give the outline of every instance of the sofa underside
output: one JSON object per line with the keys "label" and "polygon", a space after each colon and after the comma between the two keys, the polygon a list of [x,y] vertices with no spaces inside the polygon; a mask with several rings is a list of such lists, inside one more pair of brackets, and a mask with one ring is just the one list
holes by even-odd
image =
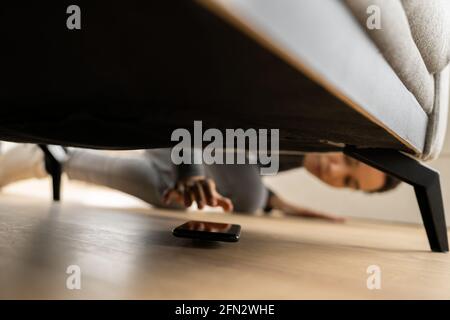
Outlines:
{"label": "sofa underside", "polygon": [[[0,92],[0,139],[21,142],[50,143],[97,148],[124,149],[164,147],[170,145],[171,132],[177,128],[192,129],[194,120],[202,120],[204,128],[276,128],[280,129],[280,148],[286,150],[336,150],[335,143],[364,147],[392,148],[415,154],[420,153],[423,147],[420,137],[426,122],[426,116],[414,117],[414,112],[423,112],[386,63],[380,68],[376,64],[375,77],[383,77],[396,85],[381,92],[377,79],[367,79],[366,86],[375,85],[368,92],[380,94],[379,98],[397,97],[399,104],[391,113],[374,121],[375,97],[361,98],[360,92],[349,92],[345,78],[342,82],[345,88],[339,94],[333,93],[281,57],[206,9],[190,1],[176,1],[168,3],[129,1],[124,15],[122,5],[110,3],[106,6],[91,2],[86,4],[89,13],[84,19],[85,31],[69,32],[60,26],[59,11],[65,6],[38,4],[26,12],[13,5],[9,6],[7,15],[0,20],[0,31],[3,43],[2,77],[8,80]],[[349,106],[346,97],[355,98],[356,102],[369,102],[360,110]],[[414,128],[410,133],[402,120],[409,117]],[[353,79],[352,83],[358,91],[364,75],[361,79]],[[334,74],[323,74],[323,78],[335,83]],[[411,103],[411,113],[399,115],[396,110],[408,109]],[[353,31],[362,37],[359,27]],[[42,21],[40,11],[47,18]],[[7,30],[15,29],[14,35]],[[369,44],[367,50],[374,48]]]}

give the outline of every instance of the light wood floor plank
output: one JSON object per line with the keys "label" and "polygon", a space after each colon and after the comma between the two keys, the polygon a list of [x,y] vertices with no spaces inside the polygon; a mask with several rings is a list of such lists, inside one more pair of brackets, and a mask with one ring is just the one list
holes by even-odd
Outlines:
{"label": "light wood floor plank", "polygon": [[[0,194],[0,298],[101,298],[174,299],[374,299],[450,299],[450,254],[429,253],[425,232],[421,226],[384,224],[354,219],[343,225],[300,219],[235,215],[215,213],[175,212],[147,209],[102,208],[65,202],[60,205],[51,205],[48,201]],[[176,238],[171,235],[171,229],[189,219],[232,222],[242,224],[242,237],[238,243],[197,243],[190,240]],[[80,265],[82,273],[82,290],[66,290],[66,268],[70,265]],[[382,290],[368,290],[366,286],[368,265],[379,265],[382,272]]]}

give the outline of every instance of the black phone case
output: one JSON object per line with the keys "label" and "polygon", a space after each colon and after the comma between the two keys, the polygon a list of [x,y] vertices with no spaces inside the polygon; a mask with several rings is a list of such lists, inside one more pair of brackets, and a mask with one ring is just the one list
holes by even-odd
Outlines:
{"label": "black phone case", "polygon": [[174,236],[179,237],[194,239],[211,241],[232,242],[238,242],[240,238],[240,233],[241,227],[238,225],[233,225],[233,233],[229,233],[211,232],[206,231],[188,230],[181,228],[182,226],[175,228],[172,232]]}

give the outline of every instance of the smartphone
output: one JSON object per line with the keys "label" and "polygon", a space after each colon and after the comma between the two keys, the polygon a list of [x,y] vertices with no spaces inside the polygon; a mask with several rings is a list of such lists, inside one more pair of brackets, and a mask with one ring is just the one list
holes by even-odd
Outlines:
{"label": "smartphone", "polygon": [[237,242],[240,237],[241,226],[235,224],[217,223],[201,221],[189,221],[177,227],[173,231],[173,235],[177,237],[183,237],[187,238],[205,240],[214,241],[233,242]]}

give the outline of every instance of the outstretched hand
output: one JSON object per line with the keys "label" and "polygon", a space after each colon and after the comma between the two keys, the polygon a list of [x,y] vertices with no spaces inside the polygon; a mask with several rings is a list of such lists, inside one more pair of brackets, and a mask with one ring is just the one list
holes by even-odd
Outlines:
{"label": "outstretched hand", "polygon": [[283,211],[286,215],[293,216],[318,219],[326,220],[332,222],[338,223],[342,223],[346,221],[347,220],[343,217],[338,216],[330,214],[320,212],[304,208],[298,207],[294,207],[296,208],[292,208],[289,210],[285,210]]}
{"label": "outstretched hand", "polygon": [[273,208],[281,211],[285,214],[291,216],[319,219],[326,220],[332,222],[338,223],[342,223],[347,220],[343,217],[338,216],[320,212],[313,210],[297,206],[289,203],[277,196],[277,195],[273,194],[269,200],[271,205]]}
{"label": "outstretched hand", "polygon": [[188,208],[195,202],[199,209],[203,209],[206,205],[213,207],[222,207],[225,212],[229,212],[233,210],[233,205],[230,199],[224,197],[217,192],[215,182],[202,176],[194,176],[179,180],[173,188],[166,190],[163,196],[163,202],[166,204],[177,203]]}

